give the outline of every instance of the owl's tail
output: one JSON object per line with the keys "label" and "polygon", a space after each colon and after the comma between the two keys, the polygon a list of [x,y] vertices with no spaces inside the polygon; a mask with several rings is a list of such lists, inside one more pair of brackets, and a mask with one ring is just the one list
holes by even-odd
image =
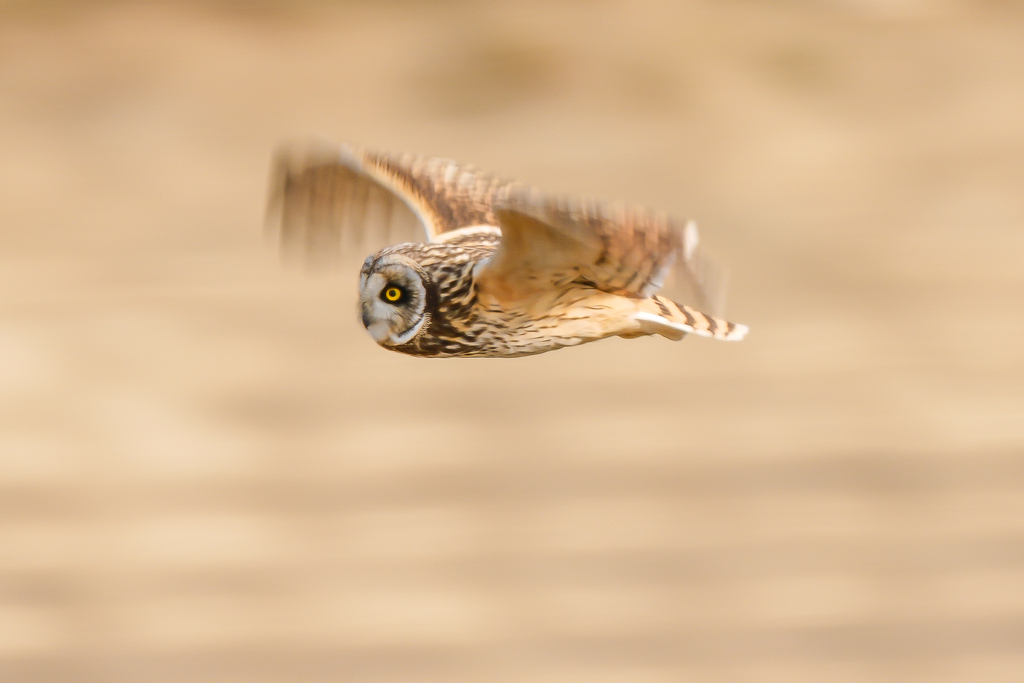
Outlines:
{"label": "owl's tail", "polygon": [[747,326],[726,321],[698,311],[685,305],[681,305],[659,295],[640,301],[639,310],[633,318],[640,323],[642,332],[648,334],[658,334],[673,340],[680,340],[688,333],[729,341],[737,341],[743,339],[748,330]]}

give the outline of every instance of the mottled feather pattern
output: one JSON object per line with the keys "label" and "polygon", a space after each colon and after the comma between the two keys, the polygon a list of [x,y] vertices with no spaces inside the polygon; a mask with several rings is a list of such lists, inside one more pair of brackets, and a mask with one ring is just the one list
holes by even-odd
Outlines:
{"label": "mottled feather pattern", "polygon": [[[269,215],[279,229],[284,247],[347,253],[377,243],[377,253],[365,262],[360,281],[362,320],[381,346],[410,355],[433,357],[510,357],[534,354],[613,336],[636,337],[655,333],[677,341],[688,333],[728,340],[741,339],[747,329],[675,301],[690,301],[704,307],[713,300],[702,274],[707,270],[699,255],[696,227],[641,207],[564,198],[448,160],[314,146],[311,152],[286,151],[279,156],[274,174]],[[384,292],[410,291],[385,299]],[[676,300],[676,291],[690,292]]]}
{"label": "mottled feather pattern", "polygon": [[436,234],[471,226],[499,226],[494,210],[495,202],[503,195],[520,186],[520,183],[481,172],[471,165],[459,164],[454,161],[406,154],[390,155],[363,151],[363,156],[369,164],[392,177],[413,199],[431,219]]}
{"label": "mottled feather pattern", "polygon": [[469,235],[437,244],[402,244],[383,251],[382,255],[400,254],[412,259],[425,270],[428,278],[427,314],[430,318],[429,334],[421,333],[405,344],[397,346],[393,350],[417,356],[466,356],[491,354],[495,349],[489,344],[483,344],[481,337],[489,327],[481,318],[472,273],[476,264],[493,254],[500,242],[500,235],[486,233]]}
{"label": "mottled feather pattern", "polygon": [[629,296],[647,297],[659,288],[667,272],[683,253],[683,231],[663,213],[651,211],[641,207],[547,196],[540,191],[515,188],[503,200],[503,207],[532,217],[547,224],[557,226],[583,244],[594,243],[598,251],[592,261],[579,264],[581,276],[606,291]]}

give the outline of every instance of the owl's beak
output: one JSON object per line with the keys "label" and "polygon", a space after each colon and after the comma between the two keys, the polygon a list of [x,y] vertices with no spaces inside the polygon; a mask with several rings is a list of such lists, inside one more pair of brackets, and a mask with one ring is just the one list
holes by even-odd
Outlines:
{"label": "owl's beak", "polygon": [[380,344],[389,339],[391,334],[387,321],[378,321],[366,326],[367,330],[376,343]]}

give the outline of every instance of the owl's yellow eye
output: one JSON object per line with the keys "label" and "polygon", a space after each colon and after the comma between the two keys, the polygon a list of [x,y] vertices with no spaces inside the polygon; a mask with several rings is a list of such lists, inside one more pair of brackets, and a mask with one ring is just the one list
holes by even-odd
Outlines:
{"label": "owl's yellow eye", "polygon": [[384,297],[386,301],[392,302],[396,302],[400,300],[402,296],[402,290],[397,287],[389,287],[384,290]]}

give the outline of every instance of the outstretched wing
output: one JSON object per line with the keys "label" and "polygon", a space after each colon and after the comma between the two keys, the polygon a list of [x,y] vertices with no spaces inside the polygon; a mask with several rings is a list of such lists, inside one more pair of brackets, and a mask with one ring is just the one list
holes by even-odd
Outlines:
{"label": "outstretched wing", "polygon": [[586,281],[602,291],[634,297],[647,297],[659,291],[670,299],[714,311],[719,294],[712,281],[710,268],[700,256],[696,226],[691,222],[683,224],[669,218],[664,214],[640,207],[573,200],[548,196],[536,190],[516,189],[504,196],[497,207],[496,213],[503,237],[499,250],[478,275],[478,285],[500,299],[514,300],[544,288],[560,286],[576,280]]}
{"label": "outstretched wing", "polygon": [[400,243],[433,241],[444,232],[469,226],[498,224],[492,208],[495,197],[515,184],[448,160],[408,155],[388,155],[322,143],[285,146],[278,151],[273,164],[267,219],[268,229],[277,232],[285,254],[301,254],[312,263],[330,263],[349,256],[362,258],[387,246]]}

